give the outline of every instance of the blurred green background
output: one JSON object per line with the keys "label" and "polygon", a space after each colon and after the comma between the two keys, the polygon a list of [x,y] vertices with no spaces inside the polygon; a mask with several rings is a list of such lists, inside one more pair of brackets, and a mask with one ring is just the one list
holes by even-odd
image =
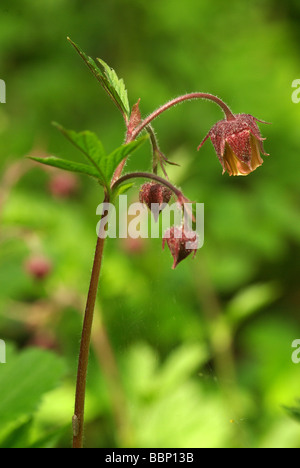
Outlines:
{"label": "blurred green background", "polygon": [[[126,82],[131,106],[140,98],[143,116],[170,99],[186,92],[203,91],[219,95],[236,113],[249,113],[273,124],[261,127],[268,154],[264,165],[246,178],[224,176],[210,142],[198,153],[195,148],[222,114],[217,106],[207,101],[186,103],[171,110],[154,123],[162,149],[168,158],[181,164],[181,168],[170,166],[169,176],[191,200],[205,203],[205,243],[193,262],[190,257],[173,272],[170,252],[161,250],[161,240],[123,241],[111,239],[107,242],[96,314],[87,389],[85,446],[90,447],[300,447],[299,400],[300,365],[292,363],[292,341],[300,338],[299,299],[300,192],[299,188],[300,106],[291,102],[293,80],[300,78],[299,32],[300,2],[272,0],[247,1],[173,0],[111,0],[107,1],[51,0],[2,0],[0,22],[0,76],[7,84],[7,104],[0,104],[0,159],[1,177],[0,200],[0,337],[7,343],[7,364],[0,364],[0,447],[69,447],[71,443],[70,421],[73,413],[74,389],[83,310],[89,282],[95,241],[96,207],[103,200],[100,188],[91,180],[41,168],[24,156],[51,154],[80,161],[80,154],[50,125],[53,120],[77,131],[89,129],[97,133],[109,152],[124,142],[124,128],[121,116],[65,38],[69,36],[91,56],[104,58]],[[150,147],[146,145],[132,156],[126,170],[150,170]],[[137,201],[138,185],[129,193],[132,200]]]}

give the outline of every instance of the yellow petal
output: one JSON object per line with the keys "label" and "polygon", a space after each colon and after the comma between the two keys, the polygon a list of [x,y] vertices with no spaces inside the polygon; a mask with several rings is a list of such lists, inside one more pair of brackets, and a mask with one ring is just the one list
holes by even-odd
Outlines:
{"label": "yellow petal", "polygon": [[229,146],[230,145],[226,144],[225,149],[224,157],[223,158],[225,166],[226,169],[230,176],[232,175],[235,176],[241,175],[243,176],[248,175],[251,171],[252,170],[248,167],[249,166],[238,159],[238,158]]}
{"label": "yellow petal", "polygon": [[252,171],[253,171],[258,167],[262,165],[263,161],[260,154],[260,149],[258,140],[252,135],[251,136],[250,140],[251,146],[251,154],[252,152],[251,165]]}

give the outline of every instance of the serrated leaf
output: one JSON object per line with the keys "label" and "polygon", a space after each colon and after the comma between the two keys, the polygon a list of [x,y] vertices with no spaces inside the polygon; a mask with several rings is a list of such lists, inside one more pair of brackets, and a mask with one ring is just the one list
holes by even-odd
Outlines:
{"label": "serrated leaf", "polygon": [[148,138],[148,135],[144,135],[138,139],[131,142],[123,145],[119,147],[107,156],[107,162],[104,171],[105,176],[108,180],[112,180],[111,179],[115,170],[121,161],[126,158],[134,151],[140,147]]}
{"label": "serrated leaf", "polygon": [[57,168],[72,172],[81,173],[93,177],[97,179],[101,179],[101,175],[99,173],[94,167],[83,164],[54,157],[38,158],[40,157],[28,157],[32,160],[48,166],[56,167]]}
{"label": "serrated leaf", "polygon": [[114,69],[110,68],[108,64],[107,64],[101,59],[97,57],[97,60],[103,68],[106,79],[106,86],[113,92],[117,92],[117,97],[121,100],[120,104],[122,105],[127,116],[129,116],[130,110],[127,91],[125,87],[124,79],[119,79]]}
{"label": "serrated leaf", "polygon": [[102,144],[95,134],[89,131],[86,131],[78,133],[72,130],[67,130],[57,123],[53,123],[65,137],[84,154],[87,158],[94,166],[96,172],[92,172],[93,177],[97,171],[97,176],[107,188],[116,168],[121,161],[138,148],[148,139],[148,135],[145,135],[136,140],[121,146],[108,155],[106,155]]}
{"label": "serrated leaf", "polygon": [[82,58],[94,75],[111,98],[127,120],[129,116],[130,110],[127,93],[123,79],[119,79],[115,71],[111,68],[101,59],[97,59],[99,63],[101,68],[99,68],[94,60],[86,54],[84,53],[82,49],[69,38],[68,39],[69,41]]}
{"label": "serrated leaf", "polygon": [[72,130],[68,130],[59,124],[53,122],[53,124],[73,145],[78,148],[99,172],[102,176],[100,167],[102,160],[105,156],[104,148],[101,142],[98,138],[97,135],[92,132],[88,131],[76,132]]}
{"label": "serrated leaf", "polygon": [[26,415],[31,415],[36,409],[43,395],[54,388],[58,383],[64,372],[65,367],[61,358],[51,352],[35,348],[26,350],[14,357],[8,357],[6,364],[1,365],[0,380],[0,420],[2,425],[15,420],[19,417]]}

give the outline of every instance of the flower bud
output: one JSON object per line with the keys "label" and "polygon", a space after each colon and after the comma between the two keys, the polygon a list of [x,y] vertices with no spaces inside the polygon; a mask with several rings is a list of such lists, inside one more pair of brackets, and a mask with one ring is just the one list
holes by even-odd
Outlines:
{"label": "flower bud", "polygon": [[191,231],[186,231],[183,226],[179,226],[175,227],[173,226],[165,232],[162,246],[164,250],[165,243],[166,241],[174,260],[174,262],[172,267],[173,269],[183,260],[193,252],[196,254],[198,245],[198,237],[196,233]]}
{"label": "flower bud", "polygon": [[163,204],[167,204],[170,200],[172,195],[172,191],[166,187],[161,184],[153,182],[149,182],[142,185],[140,189],[139,198],[140,202],[146,204],[153,214],[156,222],[160,212],[164,208]]}
{"label": "flower bud", "polygon": [[260,131],[256,122],[268,123],[259,120],[248,114],[237,114],[233,120],[223,120],[216,123],[198,147],[198,151],[209,137],[212,142],[223,168],[223,175],[226,171],[231,175],[247,175],[252,172],[264,162],[259,154],[268,155],[264,150],[262,142],[264,139],[261,135]]}

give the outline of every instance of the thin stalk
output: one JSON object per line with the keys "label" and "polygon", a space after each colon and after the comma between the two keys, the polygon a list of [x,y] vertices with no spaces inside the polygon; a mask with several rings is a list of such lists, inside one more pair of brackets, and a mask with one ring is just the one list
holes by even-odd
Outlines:
{"label": "thin stalk", "polygon": [[130,141],[136,139],[140,132],[147,126],[156,118],[161,114],[170,108],[178,104],[187,100],[198,99],[203,99],[210,100],[214,102],[221,107],[224,113],[227,120],[234,120],[235,116],[230,109],[222,100],[215,96],[207,93],[202,93],[196,92],[198,93],[191,93],[184,95],[178,97],[168,102],[156,110],[143,120],[139,126],[132,132],[131,136]]}
{"label": "thin stalk", "polygon": [[[156,153],[159,149],[158,144],[154,131],[151,126],[152,125],[150,125],[146,127],[146,129],[149,134],[153,152],[153,171],[156,175],[157,171],[157,158]],[[117,167],[113,176],[111,183],[111,189],[121,176],[125,165],[127,160],[126,156],[120,163]],[[127,133],[126,139],[125,140],[125,144],[130,142],[133,141],[132,137],[132,133]]]}
{"label": "thin stalk", "polygon": [[[87,373],[91,335],[94,313],[95,304],[96,300],[100,273],[102,261],[105,240],[104,231],[104,227],[101,222],[96,247],[91,277],[85,312],[82,332],[79,356],[76,387],[75,408],[73,419],[73,448],[83,448],[84,413],[85,399]],[[110,202],[108,197],[106,194],[104,202]]]}
{"label": "thin stalk", "polygon": [[143,172],[135,172],[127,174],[121,177],[112,185],[111,189],[113,190],[121,184],[126,181],[133,178],[146,178],[157,182],[165,186],[171,190],[177,197],[177,202],[183,207],[185,203],[185,212],[190,218],[195,223],[195,218],[191,210],[188,205],[192,202],[184,196],[182,192],[167,180],[164,179],[156,174]]}
{"label": "thin stalk", "polygon": [[[121,176],[125,165],[127,160],[127,157],[125,157],[119,164],[116,169],[113,175],[113,177],[111,183],[111,188],[112,188],[114,184]],[[127,132],[126,138],[124,144],[125,144],[130,142],[134,140],[131,138],[131,134],[128,134]]]}
{"label": "thin stalk", "polygon": [[[210,100],[214,102],[221,107],[224,113],[227,120],[234,120],[235,116],[227,105],[219,98],[213,95],[208,93],[197,92],[195,93],[191,93],[180,96],[166,103],[162,106],[157,109],[153,112],[147,117],[131,132],[127,134],[125,144],[135,140],[142,130],[149,126],[152,121],[164,112],[174,106],[185,101],[196,99],[203,99]],[[119,165],[116,170],[113,176],[111,187],[113,186],[116,181],[120,178],[124,168],[127,158],[125,158]]]}
{"label": "thin stalk", "polygon": [[118,179],[112,186],[111,189],[113,190],[126,181],[130,179],[139,178],[144,178],[153,180],[158,182],[170,189],[179,199],[188,202],[189,200],[184,197],[183,193],[177,188],[167,180],[161,177],[156,174],[144,172],[134,172],[132,173],[126,174]]}

